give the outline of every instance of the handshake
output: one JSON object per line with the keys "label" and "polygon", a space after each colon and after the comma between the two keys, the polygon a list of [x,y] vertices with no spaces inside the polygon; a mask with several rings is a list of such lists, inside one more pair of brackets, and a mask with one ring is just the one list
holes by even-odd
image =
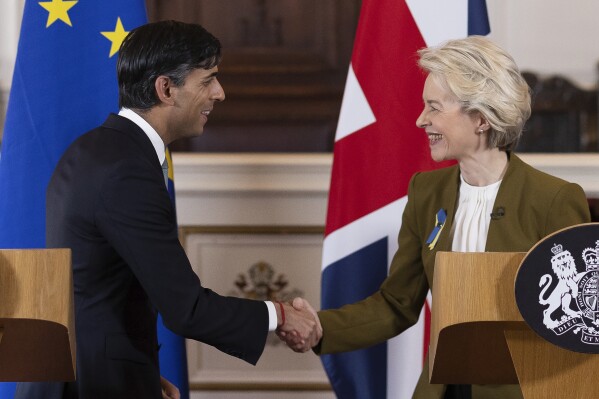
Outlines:
{"label": "handshake", "polygon": [[282,323],[277,327],[276,332],[277,336],[293,350],[296,352],[307,352],[313,347],[317,345],[322,337],[323,330],[316,312],[310,304],[304,298],[295,298],[292,302],[280,304],[281,308],[277,310],[279,321]]}

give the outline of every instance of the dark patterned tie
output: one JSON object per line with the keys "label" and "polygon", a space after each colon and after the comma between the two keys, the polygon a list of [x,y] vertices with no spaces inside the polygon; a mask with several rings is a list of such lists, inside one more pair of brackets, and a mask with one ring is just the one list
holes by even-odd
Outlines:
{"label": "dark patterned tie", "polygon": [[166,157],[164,161],[162,164],[162,170],[166,187],[168,188],[168,163]]}

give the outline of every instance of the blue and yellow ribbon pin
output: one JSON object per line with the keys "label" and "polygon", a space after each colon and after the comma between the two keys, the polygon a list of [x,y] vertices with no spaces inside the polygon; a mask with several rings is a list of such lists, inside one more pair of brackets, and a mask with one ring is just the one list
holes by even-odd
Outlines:
{"label": "blue and yellow ribbon pin", "polygon": [[446,219],[446,213],[444,209],[440,209],[435,216],[435,225],[428,238],[426,243],[431,251],[434,248],[443,229]]}

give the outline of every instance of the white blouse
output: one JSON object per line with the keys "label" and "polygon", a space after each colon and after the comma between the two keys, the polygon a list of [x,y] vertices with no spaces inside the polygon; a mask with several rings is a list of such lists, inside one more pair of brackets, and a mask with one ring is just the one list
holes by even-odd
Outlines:
{"label": "white blouse", "polygon": [[456,211],[455,218],[452,228],[452,251],[461,252],[484,252],[491,218],[490,214],[493,212],[493,207],[498,190],[502,180],[490,185],[481,187],[468,185],[460,174],[461,185],[460,185],[458,206]]}

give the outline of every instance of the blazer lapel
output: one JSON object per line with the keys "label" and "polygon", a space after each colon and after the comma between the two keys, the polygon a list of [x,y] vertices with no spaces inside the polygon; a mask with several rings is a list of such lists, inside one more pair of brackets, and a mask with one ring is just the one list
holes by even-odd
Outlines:
{"label": "blazer lapel", "polygon": [[506,214],[507,213],[515,211],[517,204],[517,200],[508,188],[518,184],[523,178],[523,169],[520,165],[524,163],[515,154],[508,152],[508,166],[499,188],[493,207],[490,224],[485,247],[485,251],[498,251],[498,240],[501,233],[505,234],[505,230],[501,225]]}
{"label": "blazer lapel", "polygon": [[435,250],[438,251],[451,251],[451,231],[453,224],[457,204],[459,188],[459,169],[456,165],[449,178],[450,184],[447,184],[442,193],[439,193],[440,198],[443,198],[443,207],[448,215],[442,232]]}

